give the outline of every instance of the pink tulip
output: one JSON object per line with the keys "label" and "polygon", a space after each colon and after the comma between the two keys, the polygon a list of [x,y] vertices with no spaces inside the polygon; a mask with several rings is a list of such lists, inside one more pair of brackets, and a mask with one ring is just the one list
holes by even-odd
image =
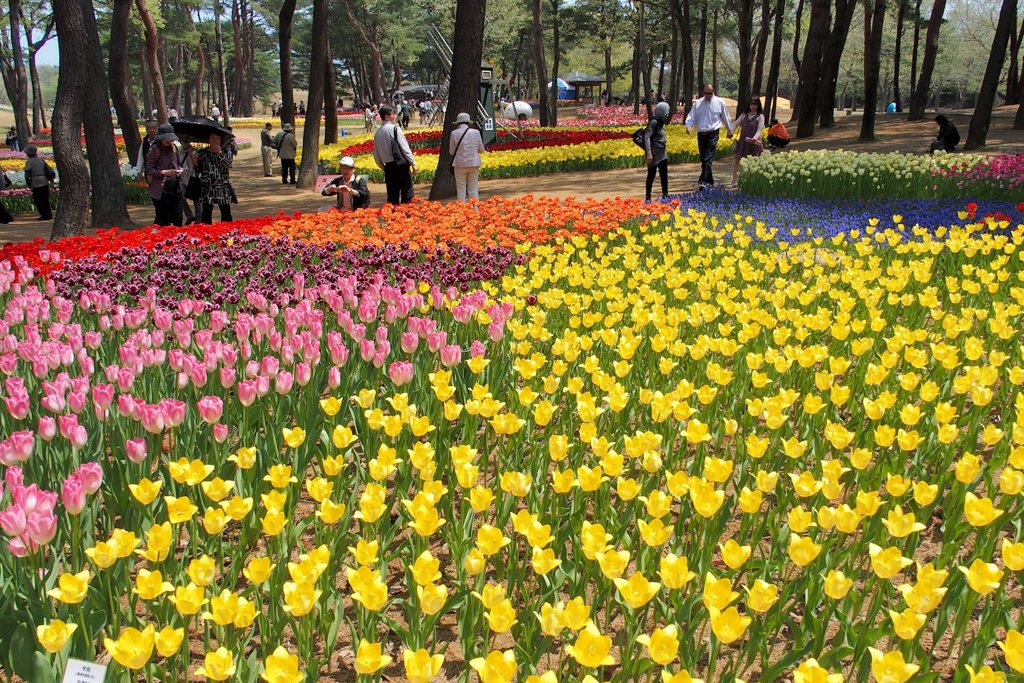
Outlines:
{"label": "pink tulip", "polygon": [[500,323],[496,321],[492,321],[488,326],[488,334],[490,339],[495,342],[500,341],[504,333],[504,323]]}
{"label": "pink tulip", "polygon": [[387,341],[388,337],[389,331],[388,327],[381,325],[375,331],[375,338],[378,343],[382,343]]}
{"label": "pink tulip", "polygon": [[214,438],[217,443],[223,443],[227,440],[229,431],[228,426],[222,423],[213,424],[213,434]]}
{"label": "pink tulip", "polygon": [[79,424],[77,416],[72,414],[66,414],[58,417],[59,430],[60,434],[63,438],[70,439],[74,428]]}
{"label": "pink tulip", "polygon": [[312,370],[309,364],[303,361],[296,364],[295,369],[295,381],[301,386],[306,386],[311,380]]}
{"label": "pink tulip", "polygon": [[243,380],[238,382],[237,387],[239,402],[245,407],[249,407],[255,402],[257,395],[257,383],[252,380]]}
{"label": "pink tulip", "polygon": [[414,367],[411,362],[403,361],[396,361],[389,366],[388,370],[388,374],[397,387],[412,382],[414,371]]}
{"label": "pink tulip", "polygon": [[38,422],[37,433],[39,437],[45,441],[49,442],[56,436],[57,430],[56,421],[51,417],[44,416],[39,418]]}
{"label": "pink tulip", "polygon": [[18,505],[12,505],[0,513],[0,527],[6,535],[14,537],[19,536],[26,531],[26,514],[22,507]]}
{"label": "pink tulip", "polygon": [[224,405],[221,398],[214,396],[205,396],[197,402],[197,409],[202,420],[211,425],[217,423],[220,419],[223,413]]}
{"label": "pink tulip", "polygon": [[34,434],[29,430],[21,430],[12,433],[8,439],[15,459],[21,462],[27,461],[31,455],[34,447]]}
{"label": "pink tulip", "polygon": [[266,376],[261,375],[255,378],[258,396],[263,397],[269,393],[270,389],[270,379]]}
{"label": "pink tulip", "polygon": [[147,456],[147,447],[145,439],[139,438],[126,440],[126,455],[130,461],[137,464],[143,462]]}
{"label": "pink tulip", "polygon": [[447,333],[443,331],[438,332],[430,332],[426,334],[427,345],[431,352],[437,353],[447,342]]}
{"label": "pink tulip", "polygon": [[74,515],[79,515],[84,508],[86,503],[86,491],[81,479],[76,473],[64,480],[62,487],[61,496],[62,503],[69,514]]}
{"label": "pink tulip", "polygon": [[30,540],[34,543],[40,545],[46,545],[53,539],[56,533],[57,521],[56,516],[51,512],[36,511],[28,516],[26,522],[26,532]]}
{"label": "pink tulip", "polygon": [[235,385],[236,377],[236,369],[233,367],[222,367],[219,371],[219,381],[222,388],[227,389]]}
{"label": "pink tulip", "polygon": [[376,348],[373,340],[363,339],[360,342],[360,355],[363,361],[367,362],[371,360],[376,352]]}
{"label": "pink tulip", "polygon": [[328,385],[333,389],[337,389],[341,384],[341,372],[339,366],[332,366],[328,372]]}
{"label": "pink tulip", "polygon": [[80,450],[85,448],[87,441],[88,433],[85,427],[77,424],[72,430],[69,439],[73,448]]}
{"label": "pink tulip", "polygon": [[13,556],[20,558],[26,557],[29,553],[29,548],[27,542],[27,537],[19,536],[9,540],[8,545],[9,550]]}
{"label": "pink tulip", "polygon": [[86,402],[86,397],[84,393],[76,392],[71,392],[68,397],[68,407],[72,412],[77,414],[82,412],[85,408]]}
{"label": "pink tulip", "polygon": [[165,428],[164,414],[160,407],[155,405],[147,405],[142,408],[141,415],[141,420],[143,427],[148,433],[155,434],[161,433]]}
{"label": "pink tulip", "polygon": [[417,334],[410,332],[406,332],[401,334],[400,345],[404,353],[409,354],[414,353],[418,346],[419,342],[419,337]]}
{"label": "pink tulip", "polygon": [[23,477],[22,468],[15,466],[7,468],[4,476],[7,487],[13,491],[15,489],[23,485]]}
{"label": "pink tulip", "polygon": [[484,344],[479,340],[474,340],[471,344],[470,351],[470,355],[475,358],[484,356],[486,352],[486,348]]}
{"label": "pink tulip", "polygon": [[281,371],[276,375],[275,384],[275,391],[280,395],[288,394],[291,390],[294,382],[294,377],[291,372]]}
{"label": "pink tulip", "polygon": [[446,345],[440,349],[440,355],[441,363],[446,367],[454,367],[460,363],[462,354],[462,348],[457,345]]}
{"label": "pink tulip", "polygon": [[92,494],[96,493],[99,489],[103,480],[103,473],[102,468],[97,462],[90,462],[80,465],[75,474],[79,477],[87,493]]}
{"label": "pink tulip", "polygon": [[4,398],[4,404],[9,414],[13,419],[20,420],[26,418],[29,412],[29,399],[26,393],[25,395],[13,395]]}

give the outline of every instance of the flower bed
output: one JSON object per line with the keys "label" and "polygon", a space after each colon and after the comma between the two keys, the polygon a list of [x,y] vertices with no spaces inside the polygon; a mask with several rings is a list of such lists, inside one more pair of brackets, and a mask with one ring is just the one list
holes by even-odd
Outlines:
{"label": "flower bed", "polygon": [[[0,665],[26,681],[55,680],[70,656],[108,661],[117,678],[179,680],[433,679],[477,675],[480,681],[795,680],[1002,680],[1024,673],[1019,597],[1023,567],[1024,426],[1020,244],[1024,223],[982,203],[943,226],[885,226],[786,245],[750,238],[761,218],[738,206],[731,226],[695,206],[647,206],[662,215],[622,217],[625,202],[594,203],[585,214],[603,217],[604,228],[583,231],[541,200],[523,199],[538,216],[551,215],[545,243],[437,252],[394,243],[355,249],[300,238],[319,234],[300,216],[184,229],[148,230],[5,248],[0,254],[1,397],[0,592]],[[424,208],[414,205],[376,214],[373,240]],[[430,205],[438,223],[449,210],[465,222],[465,207]],[[261,235],[270,224],[293,226],[285,234]]]}
{"label": "flower bed", "polygon": [[[482,154],[481,178],[512,178],[565,172],[640,167],[646,164],[642,150],[629,139],[634,129],[558,129],[528,129],[526,140],[514,141],[505,135],[501,137],[500,148]],[[338,162],[350,149],[358,152],[354,157],[358,172],[367,174],[374,182],[383,182],[383,171],[378,169],[372,157],[372,135],[360,135],[341,145],[320,147],[320,162],[331,172],[338,172]],[[670,163],[694,162],[699,160],[696,135],[687,135],[682,126],[668,126],[667,131]],[[417,156],[418,180],[428,181],[433,179],[439,158],[436,152],[439,135],[435,130],[408,134],[415,143],[429,148]],[[718,155],[723,156],[731,147],[733,141],[723,138],[719,140]]]}
{"label": "flower bed", "polygon": [[[633,114],[633,106],[612,105],[614,106],[590,106],[580,107],[577,111],[577,118],[581,119],[591,126],[638,126],[646,124],[648,120],[646,106],[641,106],[638,114]],[[677,119],[685,115],[681,112],[678,112]],[[681,119],[676,122],[681,123]]]}
{"label": "flower bed", "polygon": [[858,153],[839,150],[792,152],[749,157],[742,161],[738,189],[749,195],[799,198],[868,200],[882,198],[898,199],[957,198],[967,197],[1011,201],[1019,199],[1024,185],[1024,154],[991,157],[977,154],[930,155]]}

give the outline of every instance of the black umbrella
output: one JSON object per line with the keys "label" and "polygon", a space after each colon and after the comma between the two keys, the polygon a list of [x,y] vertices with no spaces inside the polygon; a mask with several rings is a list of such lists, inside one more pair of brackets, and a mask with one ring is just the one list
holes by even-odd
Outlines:
{"label": "black umbrella", "polygon": [[234,136],[232,133],[212,119],[204,116],[187,116],[176,119],[172,124],[175,132],[182,141],[203,144],[207,143],[211,134],[220,134],[222,145]]}

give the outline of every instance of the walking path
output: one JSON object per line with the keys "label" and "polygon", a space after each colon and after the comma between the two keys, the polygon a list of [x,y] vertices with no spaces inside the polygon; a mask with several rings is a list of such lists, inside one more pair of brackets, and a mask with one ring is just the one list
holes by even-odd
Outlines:
{"label": "walking path", "polygon": [[[584,197],[600,199],[619,197],[643,197],[646,168],[626,169],[558,174],[512,179],[486,180],[480,183],[480,199],[496,196],[515,198],[533,194],[557,197]],[[312,191],[281,184],[279,175],[264,178],[258,145],[240,151],[230,175],[240,203],[232,206],[234,218],[251,218],[276,215],[280,212],[314,212],[332,206],[333,198],[324,197]],[[903,116],[893,117],[880,116],[877,125],[877,140],[871,143],[858,143],[860,117],[837,114],[837,127],[818,131],[812,139],[792,142],[790,149],[839,149],[879,152],[900,151],[923,152],[934,137],[936,126],[930,118],[919,122],[906,122]],[[1024,152],[1024,130],[1012,130],[1014,109],[1003,107],[995,113],[989,136],[988,152]],[[0,225],[0,243],[22,241],[48,237],[52,226],[49,222],[35,221],[33,215],[16,215],[14,224]],[[670,166],[669,193],[676,194],[694,189],[700,170],[696,162]],[[131,205],[128,211],[137,225],[148,225],[153,221],[153,206]],[[716,161],[715,170],[720,183],[731,181],[732,159]],[[383,205],[386,194],[383,184],[370,183],[371,207]],[[970,116],[968,112],[964,114],[947,114],[957,125],[965,138]],[[430,184],[420,182],[415,188],[418,197],[429,196]],[[240,134],[258,141],[258,131],[247,130]],[[274,172],[279,173],[279,162],[274,159]],[[301,141],[301,129],[295,132]],[[655,192],[660,187],[656,179]]]}

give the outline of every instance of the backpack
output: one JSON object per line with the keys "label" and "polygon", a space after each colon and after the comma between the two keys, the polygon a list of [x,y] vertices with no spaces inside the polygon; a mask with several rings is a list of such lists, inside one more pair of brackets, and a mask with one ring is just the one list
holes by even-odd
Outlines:
{"label": "backpack", "polygon": [[[647,128],[651,125],[650,122],[648,124],[636,130],[631,136],[633,141],[637,146],[646,151],[645,136]],[[663,125],[656,119],[652,119],[655,123],[655,132],[657,127]]]}

